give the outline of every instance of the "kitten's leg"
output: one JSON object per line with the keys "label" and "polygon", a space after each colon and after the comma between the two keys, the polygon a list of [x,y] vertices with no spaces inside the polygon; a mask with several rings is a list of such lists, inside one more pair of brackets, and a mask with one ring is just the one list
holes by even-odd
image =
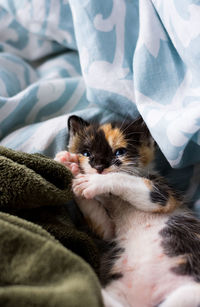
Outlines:
{"label": "kitten's leg", "polygon": [[73,182],[73,190],[76,195],[82,196],[88,199],[91,199],[98,195],[110,193],[114,195],[119,197],[130,204],[139,209],[145,211],[162,213],[171,212],[180,205],[180,201],[176,199],[169,187],[164,183],[156,178],[152,180],[145,178],[122,173],[111,173],[104,175],[100,174],[80,175]]}
{"label": "kitten's leg", "polygon": [[200,305],[200,284],[199,284],[193,283],[195,284],[191,284],[183,286],[177,289],[169,295],[167,299],[158,306],[161,307],[199,307]]}
{"label": "kitten's leg", "polygon": [[99,237],[105,240],[109,240],[114,238],[114,233],[115,235],[114,228],[114,224],[107,214],[107,213],[104,207],[97,200],[93,199],[90,200],[82,198],[77,198],[76,201],[80,209],[83,214],[88,225]]}
{"label": "kitten's leg", "polygon": [[60,151],[62,152],[58,152],[55,157],[54,160],[66,166],[72,173],[75,177],[80,172],[78,164],[78,155],[70,153],[71,152],[64,151]]}
{"label": "kitten's leg", "polygon": [[[92,199],[93,200],[87,200],[83,198],[77,196],[76,201],[86,220],[89,227],[98,235],[102,238],[106,240],[112,239],[114,236],[114,225],[110,218],[108,216],[106,212],[104,207],[96,200]],[[73,175],[76,176],[80,171],[79,167],[78,166],[78,156],[69,152],[65,151],[60,151],[62,152],[57,153],[54,159],[55,160],[60,163],[65,165],[66,167],[70,169]]]}

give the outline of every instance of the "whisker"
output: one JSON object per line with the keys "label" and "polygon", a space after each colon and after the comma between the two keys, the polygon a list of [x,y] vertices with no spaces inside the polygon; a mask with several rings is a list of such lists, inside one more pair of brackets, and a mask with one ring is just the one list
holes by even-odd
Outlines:
{"label": "whisker", "polygon": [[[124,132],[132,125],[139,120],[140,117],[136,117],[134,120],[130,121],[129,125],[125,127],[122,131],[122,133],[126,133]],[[134,133],[145,133],[143,132],[139,132],[135,131]],[[144,124],[142,123],[138,124],[140,125]]]}
{"label": "whisker", "polygon": [[127,119],[129,115],[128,111],[127,113],[121,124],[119,128],[121,130],[123,125]]}
{"label": "whisker", "polygon": [[123,135],[124,133],[130,126],[134,124],[137,119],[135,119],[135,120],[130,122],[128,126],[127,126],[123,129],[122,130]]}

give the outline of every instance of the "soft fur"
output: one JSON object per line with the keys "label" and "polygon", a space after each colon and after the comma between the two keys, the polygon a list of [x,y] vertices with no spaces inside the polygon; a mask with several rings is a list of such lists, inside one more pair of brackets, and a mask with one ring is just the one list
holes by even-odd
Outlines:
{"label": "soft fur", "polygon": [[155,144],[147,128],[141,118],[132,122],[110,123],[104,125],[90,124],[78,117],[74,116],[69,118],[68,125],[70,134],[69,147],[70,152],[61,152],[55,158],[71,169],[75,176],[73,183],[73,190],[78,204],[90,226],[97,234],[110,242],[110,249],[102,256],[101,279],[104,288],[102,292],[106,306],[123,306],[146,307],[150,306],[175,307],[198,307],[200,303],[200,222],[191,215],[183,206],[180,198],[154,170],[153,165]]}

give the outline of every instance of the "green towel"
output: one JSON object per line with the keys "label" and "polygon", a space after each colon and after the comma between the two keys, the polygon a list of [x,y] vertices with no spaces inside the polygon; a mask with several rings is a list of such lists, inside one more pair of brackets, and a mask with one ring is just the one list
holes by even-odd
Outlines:
{"label": "green towel", "polygon": [[[23,153],[0,147],[0,212],[0,265],[0,306],[60,306],[78,306],[103,306],[98,279],[91,267],[98,271],[99,256],[98,249],[89,233],[85,233],[79,228],[69,214],[74,203],[68,201],[72,199],[72,195],[70,187],[71,181],[71,175],[65,167],[50,159],[41,155]],[[85,263],[84,258],[91,266]]]}
{"label": "green towel", "polygon": [[63,166],[52,160],[41,155],[23,153],[11,150],[0,146],[0,207],[12,208],[16,209],[29,207],[30,208],[48,205],[60,205],[65,204],[67,200],[71,199],[72,195],[70,190],[71,174]]}

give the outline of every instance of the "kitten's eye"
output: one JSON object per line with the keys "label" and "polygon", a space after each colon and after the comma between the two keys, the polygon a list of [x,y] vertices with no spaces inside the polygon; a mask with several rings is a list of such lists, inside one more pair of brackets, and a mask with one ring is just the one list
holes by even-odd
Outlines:
{"label": "kitten's eye", "polygon": [[125,148],[120,148],[115,151],[115,156],[117,157],[125,154],[127,151]]}
{"label": "kitten's eye", "polygon": [[90,157],[91,154],[90,153],[88,150],[84,150],[82,153],[82,155],[86,157]]}

